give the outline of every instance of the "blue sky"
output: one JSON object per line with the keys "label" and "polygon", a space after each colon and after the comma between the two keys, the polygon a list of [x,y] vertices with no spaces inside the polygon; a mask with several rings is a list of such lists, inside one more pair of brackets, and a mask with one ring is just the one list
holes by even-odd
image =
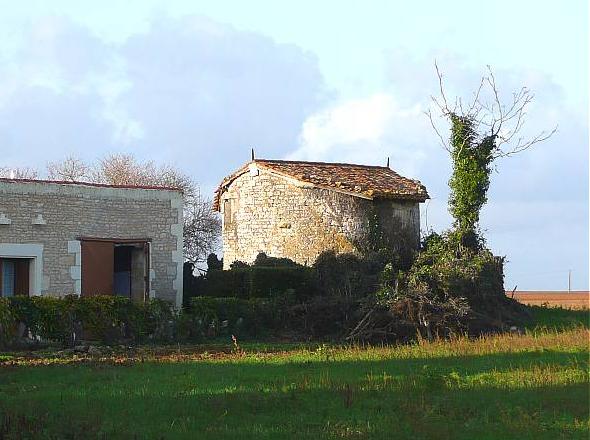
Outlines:
{"label": "blue sky", "polygon": [[476,86],[488,63],[494,69],[500,88],[508,93],[526,84],[537,96],[530,109],[525,134],[560,125],[556,136],[519,156],[498,161],[482,223],[493,251],[508,258],[506,286],[522,289],[567,289],[567,270],[572,270],[573,288],[588,289],[588,2],[498,1],[491,3],[460,1],[292,1],[118,1],[50,1],[0,2],[0,165],[45,167],[46,162],[71,154],[90,160],[115,151],[131,152],[141,158],[171,163],[191,174],[209,194],[220,179],[248,159],[250,146],[264,157],[384,163],[388,155],[394,170],[425,182],[433,199],[422,209],[423,227],[442,229],[451,224],[446,208],[449,161],[423,115],[437,86],[433,63],[437,59],[451,93],[466,97]]}

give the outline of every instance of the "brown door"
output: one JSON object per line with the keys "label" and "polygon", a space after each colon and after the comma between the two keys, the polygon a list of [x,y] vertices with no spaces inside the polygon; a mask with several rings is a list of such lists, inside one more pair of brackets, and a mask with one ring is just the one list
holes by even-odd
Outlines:
{"label": "brown door", "polygon": [[150,247],[148,242],[143,243],[144,259],[144,301],[149,301],[149,292],[151,288],[150,283]]}
{"label": "brown door", "polygon": [[114,261],[114,243],[104,241],[81,241],[81,281],[82,295],[86,296],[95,295],[113,295]]}
{"label": "brown door", "polygon": [[19,258],[14,260],[15,264],[15,294],[20,295],[29,296],[29,267],[30,259]]}

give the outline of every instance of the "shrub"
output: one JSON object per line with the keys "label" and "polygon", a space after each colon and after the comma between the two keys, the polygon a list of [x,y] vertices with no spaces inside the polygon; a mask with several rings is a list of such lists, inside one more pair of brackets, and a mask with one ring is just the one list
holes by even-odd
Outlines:
{"label": "shrub", "polygon": [[187,312],[202,330],[205,336],[215,336],[221,334],[247,335],[256,336],[278,328],[281,324],[281,317],[280,308],[272,301],[264,299],[243,299],[230,297],[226,298],[210,297],[196,297],[191,300],[190,308]]}
{"label": "shrub", "polygon": [[215,253],[210,253],[206,261],[208,270],[215,269],[223,269],[223,259],[220,260]]}
{"label": "shrub", "polygon": [[335,296],[353,296],[358,297],[365,296],[374,292],[378,286],[379,275],[385,264],[384,259],[377,253],[362,257],[352,254],[337,254],[333,251],[326,251],[319,255],[313,266],[313,270],[317,278],[317,289],[322,295]]}
{"label": "shrub", "polygon": [[205,276],[201,277],[203,281],[197,296],[228,297],[247,298],[249,294],[247,287],[247,281],[248,268],[244,269],[233,269],[229,271],[225,271],[216,269],[209,270]]}
{"label": "shrub", "polygon": [[15,333],[16,320],[12,309],[10,303],[8,299],[0,297],[0,347],[6,347],[11,344]]}
{"label": "shrub", "polygon": [[161,300],[154,300],[144,303],[136,303],[126,298],[114,296],[101,296],[81,297],[70,295],[62,298],[34,296],[33,297],[17,296],[9,298],[2,298],[0,304],[0,337],[4,341],[12,341],[16,336],[16,323],[22,323],[33,337],[59,342],[65,345],[72,345],[82,338],[97,340],[106,343],[121,341],[170,340],[172,336],[172,327],[174,319],[174,312],[169,303]]}
{"label": "shrub", "polygon": [[338,339],[348,333],[360,318],[359,313],[359,299],[351,296],[335,296],[316,296],[310,299],[305,302],[292,305],[287,305],[285,311],[285,321],[288,325],[288,329],[294,332],[300,337],[326,339],[324,338]]}
{"label": "shrub", "polygon": [[253,265],[263,267],[261,266],[268,267],[292,267],[299,265],[292,260],[287,258],[282,258],[270,257],[261,251],[257,256],[255,260]]}
{"label": "shrub", "polygon": [[261,298],[276,298],[285,294],[289,290],[293,290],[297,299],[303,299],[314,295],[317,290],[314,271],[308,267],[298,265],[292,266],[263,266],[237,267],[228,271],[218,270],[209,270],[202,280],[197,296],[220,297],[224,298],[233,297],[242,299]]}
{"label": "shrub", "polygon": [[432,234],[424,240],[421,251],[407,271],[396,270],[388,264],[382,274],[381,286],[374,299],[369,298],[365,304],[365,318],[348,337],[352,339],[400,338],[415,335],[418,331],[425,337],[446,336],[462,332],[474,334],[491,331],[500,331],[521,323],[527,318],[528,313],[522,305],[506,297],[503,286],[503,268],[504,258],[495,256],[484,245],[482,238],[475,247],[463,245],[464,235],[451,231],[442,235]]}
{"label": "shrub", "polygon": [[285,294],[288,290],[292,291],[297,299],[300,300],[313,296],[316,290],[315,275],[312,269],[304,266],[294,265],[296,266],[254,266],[249,269],[247,276],[249,298],[276,298]]}

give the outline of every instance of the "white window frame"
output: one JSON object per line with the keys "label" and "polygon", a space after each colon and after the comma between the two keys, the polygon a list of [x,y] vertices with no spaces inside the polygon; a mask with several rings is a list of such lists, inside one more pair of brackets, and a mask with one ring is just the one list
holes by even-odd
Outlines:
{"label": "white window frame", "polygon": [[26,258],[32,260],[29,266],[29,278],[30,282],[29,287],[29,294],[32,295],[38,296],[42,294],[43,286],[43,244],[29,244],[7,243],[0,243],[0,258]]}

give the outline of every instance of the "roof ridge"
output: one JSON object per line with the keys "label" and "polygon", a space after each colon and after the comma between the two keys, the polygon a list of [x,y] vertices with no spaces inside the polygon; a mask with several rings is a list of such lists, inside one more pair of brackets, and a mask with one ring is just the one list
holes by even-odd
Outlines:
{"label": "roof ridge", "polygon": [[77,185],[94,187],[105,188],[132,189],[158,190],[179,191],[183,191],[179,188],[154,185],[141,185],[121,184],[117,185],[113,184],[99,183],[80,181],[54,180],[43,179],[17,178],[6,178],[0,177],[0,183],[21,183],[32,184],[36,183],[45,184],[70,185]]}
{"label": "roof ridge", "polygon": [[353,167],[374,168],[388,169],[390,170],[392,169],[386,166],[361,164],[349,163],[331,162],[313,161],[291,160],[267,159],[262,159],[256,158],[248,163],[263,162],[275,163],[296,164],[323,165],[332,165]]}

